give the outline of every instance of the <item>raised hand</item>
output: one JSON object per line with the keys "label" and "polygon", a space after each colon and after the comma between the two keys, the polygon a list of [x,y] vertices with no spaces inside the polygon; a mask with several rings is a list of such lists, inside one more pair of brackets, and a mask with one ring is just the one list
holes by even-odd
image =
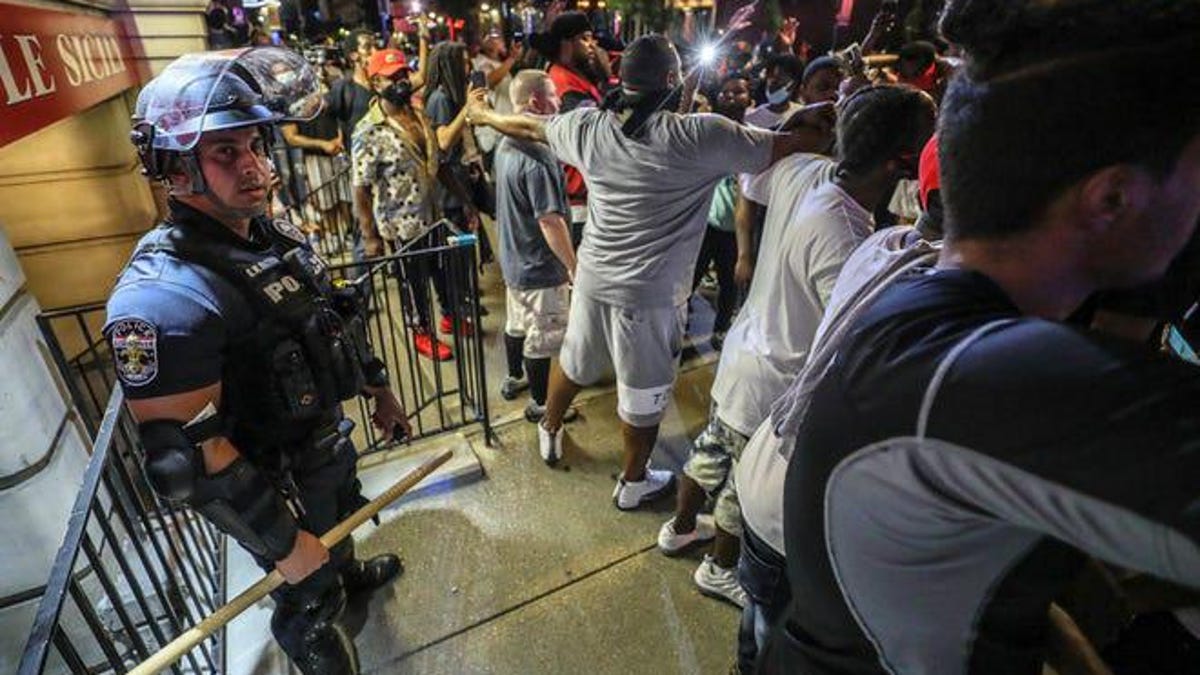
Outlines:
{"label": "raised hand", "polygon": [[753,17],[757,10],[757,0],[755,0],[750,3],[738,9],[729,20],[727,36],[749,27],[751,25]]}
{"label": "raised hand", "polygon": [[790,47],[795,44],[795,39],[800,20],[794,17],[789,17],[784,22],[780,30],[779,37],[781,43],[786,47]]}

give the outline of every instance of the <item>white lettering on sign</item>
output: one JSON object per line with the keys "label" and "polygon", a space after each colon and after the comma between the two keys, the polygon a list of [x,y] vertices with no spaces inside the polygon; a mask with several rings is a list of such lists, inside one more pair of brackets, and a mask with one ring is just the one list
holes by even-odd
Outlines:
{"label": "white lettering on sign", "polygon": [[0,148],[38,130],[117,95],[150,74],[137,60],[141,55],[135,27],[127,21],[12,4],[7,0],[0,0]]}
{"label": "white lettering on sign", "polygon": [[31,84],[28,76],[21,77],[21,83],[17,82],[10,64],[2,46],[4,36],[0,34],[0,85],[3,89],[8,105],[22,102],[32,98]]}
{"label": "white lettering on sign", "polygon": [[43,96],[56,91],[56,84],[52,74],[49,78],[49,83],[46,82],[47,68],[42,57],[42,48],[36,36],[30,35],[18,35],[14,37],[18,44],[34,85],[34,91],[33,96]]}
{"label": "white lettering on sign", "polygon": [[293,277],[289,275],[284,275],[280,280],[266,285],[263,290],[274,304],[281,302],[285,293],[295,293],[301,289],[300,283]]}
{"label": "white lettering on sign", "polygon": [[[10,63],[3,44],[7,36],[0,35],[0,85],[7,104],[12,105],[55,93],[58,89],[56,80],[46,64],[39,35],[11,35],[21,56],[19,63]],[[114,76],[127,71],[119,46],[114,36],[98,35],[76,35],[58,34],[55,40],[55,47],[65,69],[68,83],[73,87]]]}
{"label": "white lettering on sign", "polygon": [[68,82],[73,86],[106,78],[126,71],[126,66],[120,54],[120,47],[112,36],[72,35],[59,35],[56,40],[56,46],[67,73]]}

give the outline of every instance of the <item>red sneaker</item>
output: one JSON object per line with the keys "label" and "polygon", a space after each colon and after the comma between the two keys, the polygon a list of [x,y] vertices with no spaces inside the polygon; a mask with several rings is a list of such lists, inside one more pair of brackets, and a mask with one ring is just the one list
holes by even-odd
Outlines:
{"label": "red sneaker", "polygon": [[444,361],[452,358],[452,351],[450,347],[435,339],[429,332],[423,331],[419,331],[414,333],[413,339],[414,345],[418,353],[426,357],[439,361]]}
{"label": "red sneaker", "polygon": [[[465,337],[469,337],[474,334],[473,325],[470,319],[462,318],[459,324],[459,334]],[[453,333],[453,316],[443,316],[440,322],[440,333],[448,335]]]}

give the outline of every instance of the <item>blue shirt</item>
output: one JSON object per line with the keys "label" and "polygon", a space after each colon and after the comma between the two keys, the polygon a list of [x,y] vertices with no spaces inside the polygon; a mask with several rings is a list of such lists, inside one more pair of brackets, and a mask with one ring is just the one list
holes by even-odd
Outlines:
{"label": "blue shirt", "polygon": [[[120,275],[107,304],[107,316],[104,333],[112,349],[119,379],[128,399],[142,399],[181,393],[205,387],[221,381],[226,348],[233,338],[247,334],[255,324],[255,315],[244,296],[215,272],[161,251],[138,251]],[[231,244],[256,250],[268,250],[273,246],[260,229],[267,226],[262,218],[251,224],[252,241],[243,240],[223,225],[181,203],[171,201],[171,218],[177,221],[181,218],[212,236],[221,238]],[[142,238],[138,248],[164,234],[156,228]]]}

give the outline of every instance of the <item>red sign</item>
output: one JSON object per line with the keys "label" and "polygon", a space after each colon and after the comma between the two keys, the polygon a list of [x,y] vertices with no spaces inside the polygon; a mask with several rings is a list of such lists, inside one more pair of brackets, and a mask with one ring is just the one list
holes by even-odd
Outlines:
{"label": "red sign", "polygon": [[129,40],[119,23],[104,18],[52,11],[16,5],[0,4],[0,146],[6,145],[46,126],[106,100],[137,84],[138,77]]}

